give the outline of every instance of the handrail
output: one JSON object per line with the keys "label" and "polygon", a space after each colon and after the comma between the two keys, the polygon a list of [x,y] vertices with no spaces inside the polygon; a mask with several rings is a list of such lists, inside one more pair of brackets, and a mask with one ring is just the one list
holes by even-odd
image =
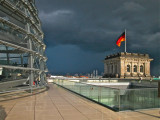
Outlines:
{"label": "handrail", "polygon": [[[100,86],[91,84],[87,84],[83,82],[79,82],[69,81],[65,80],[68,82],[71,82],[83,84],[85,85],[98,87],[105,88],[113,89],[120,90],[126,90],[124,89],[113,88],[105,86]],[[149,88],[142,88],[145,89],[151,89],[155,90],[159,88],[158,87],[156,88],[151,88],[147,87]],[[132,90],[140,90],[140,88],[138,89],[139,88],[136,88],[132,89],[126,89],[131,91]]]}
{"label": "handrail", "polygon": [[[124,90],[107,87],[107,88],[103,86],[97,86],[89,84],[86,84],[86,86],[82,87],[85,83],[81,83],[73,84],[74,81],[69,81],[65,80],[62,82],[63,80],[54,80],[53,83],[81,96],[82,96],[90,100],[116,111],[131,110],[143,109],[154,108],[159,108],[160,106],[160,105],[158,97],[154,95],[157,94],[157,88],[152,88],[134,89],[128,89]],[[151,102],[151,98],[153,102],[152,104]],[[157,104],[153,104],[156,102],[157,102]],[[102,89],[102,88],[106,88],[107,89]],[[94,86],[96,87],[93,87]]]}
{"label": "handrail", "polygon": [[21,67],[14,66],[8,65],[0,65],[0,67],[9,68],[10,69],[14,69],[27,70],[36,71],[45,72],[45,70],[37,69],[33,68]]}
{"label": "handrail", "polygon": [[17,88],[16,90],[6,91],[0,92],[0,94],[6,93],[15,92],[27,90],[32,90],[44,88],[47,86],[38,87],[40,86],[36,87],[32,87],[34,88],[30,87],[22,89]]}

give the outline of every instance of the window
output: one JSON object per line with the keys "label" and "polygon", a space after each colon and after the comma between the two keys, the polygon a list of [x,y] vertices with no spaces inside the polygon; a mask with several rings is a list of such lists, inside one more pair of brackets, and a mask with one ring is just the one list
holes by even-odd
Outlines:
{"label": "window", "polygon": [[117,65],[115,65],[115,73],[117,73]]}
{"label": "window", "polygon": [[113,65],[111,65],[111,71],[113,74]]}
{"label": "window", "polygon": [[127,65],[127,72],[130,72],[130,65]]}
{"label": "window", "polygon": [[144,68],[142,64],[140,67],[140,72],[144,72]]}
{"label": "window", "polygon": [[137,65],[134,65],[134,72],[137,72]]}
{"label": "window", "polygon": [[107,65],[107,73],[109,73],[109,65]]}

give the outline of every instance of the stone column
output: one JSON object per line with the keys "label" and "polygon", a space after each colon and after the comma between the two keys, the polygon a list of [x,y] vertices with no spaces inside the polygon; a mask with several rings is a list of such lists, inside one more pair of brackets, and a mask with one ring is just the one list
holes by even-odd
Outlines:
{"label": "stone column", "polygon": [[124,59],[120,59],[120,77],[123,78],[124,78],[125,68]]}
{"label": "stone column", "polygon": [[147,73],[147,63],[145,61],[144,66],[144,74],[146,77]]}
{"label": "stone column", "polygon": [[138,59],[137,71],[138,75],[140,74],[140,63]]}
{"label": "stone column", "polygon": [[150,62],[148,62],[148,74],[150,77]]}
{"label": "stone column", "polygon": [[145,68],[146,66],[145,70],[146,68],[145,74],[148,76],[150,76],[150,62],[146,62]]}
{"label": "stone column", "polygon": [[107,72],[107,64],[108,63],[104,62],[104,74],[108,73]]}
{"label": "stone column", "polygon": [[133,74],[133,63],[131,61],[131,66],[129,67],[131,67],[130,69],[131,73],[131,77]]}
{"label": "stone column", "polygon": [[110,64],[109,67],[110,65],[109,69],[109,73],[112,74],[112,66],[110,62]]}
{"label": "stone column", "polygon": [[107,66],[107,74],[109,74],[109,63]]}
{"label": "stone column", "polygon": [[113,70],[112,74],[114,75],[115,73],[115,63],[113,63],[112,66],[113,66]]}
{"label": "stone column", "polygon": [[117,74],[117,64],[115,64],[115,74]]}
{"label": "stone column", "polygon": [[120,65],[118,61],[117,64],[117,72],[120,76]]}

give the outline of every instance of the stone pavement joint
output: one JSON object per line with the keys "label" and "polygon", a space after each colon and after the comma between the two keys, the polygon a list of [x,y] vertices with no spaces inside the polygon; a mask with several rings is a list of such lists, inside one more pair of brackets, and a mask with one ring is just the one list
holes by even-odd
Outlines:
{"label": "stone pavement joint", "polygon": [[5,117],[6,115],[6,120],[159,120],[160,115],[159,113],[160,109],[152,109],[136,111],[131,111],[115,112],[109,109],[95,103],[78,95],[64,89],[54,84],[49,84],[50,89],[47,91],[35,95],[17,99],[13,100],[0,102],[0,120],[4,120],[4,118],[2,118],[2,113]]}

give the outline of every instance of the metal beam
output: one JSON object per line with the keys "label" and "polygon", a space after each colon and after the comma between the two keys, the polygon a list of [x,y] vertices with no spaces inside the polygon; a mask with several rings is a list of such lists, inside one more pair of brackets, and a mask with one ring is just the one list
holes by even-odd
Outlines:
{"label": "metal beam", "polygon": [[19,49],[23,51],[27,52],[31,53],[29,52],[36,53],[34,51],[23,47],[21,47],[17,45],[7,42],[3,40],[0,40],[0,43],[4,45],[8,46]]}
{"label": "metal beam", "polygon": [[43,58],[44,60],[47,59],[45,56],[43,56],[35,51],[34,51],[30,49],[25,48],[11,43],[5,41],[0,39],[0,44],[12,47],[23,51],[26,53],[30,53],[38,56]]}
{"label": "metal beam", "polygon": [[21,67],[17,66],[5,65],[0,65],[1,68],[12,69],[26,70],[34,71],[38,71],[43,72],[42,70],[33,68]]}
{"label": "metal beam", "polygon": [[[0,61],[2,58],[2,60],[6,60],[6,57],[0,57]],[[20,56],[16,57],[9,57],[10,59],[15,58],[20,58]],[[27,56],[23,56],[23,58],[25,57],[29,57]]]}
{"label": "metal beam", "polygon": [[26,53],[23,51],[21,51],[17,49],[15,50],[0,50],[0,53],[17,53],[15,54]]}

